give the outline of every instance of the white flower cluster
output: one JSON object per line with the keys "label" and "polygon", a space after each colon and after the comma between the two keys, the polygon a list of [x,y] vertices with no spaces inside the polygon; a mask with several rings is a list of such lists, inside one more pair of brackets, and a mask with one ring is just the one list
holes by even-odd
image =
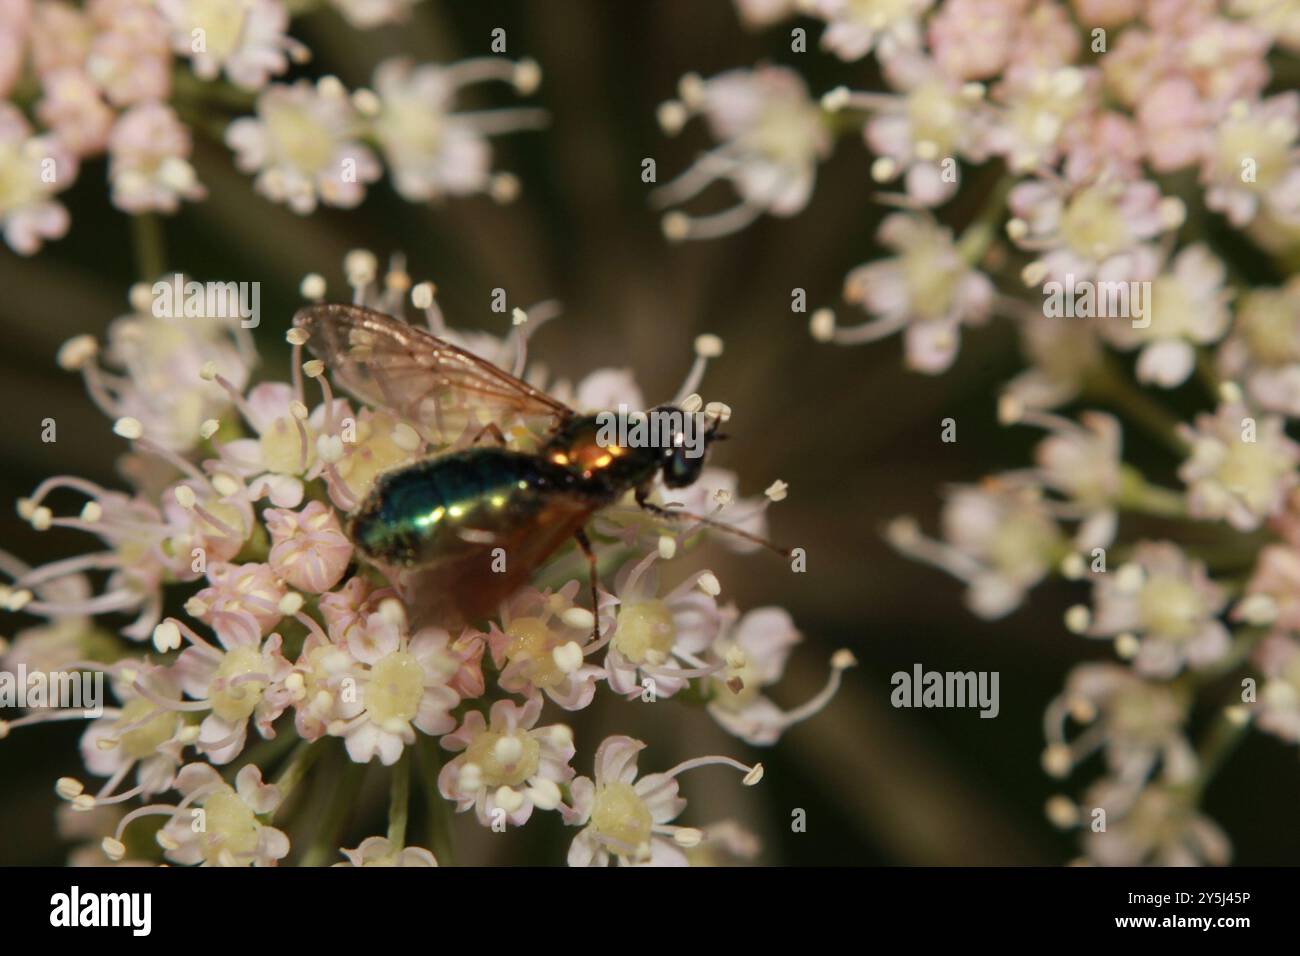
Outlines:
{"label": "white flower cluster", "polygon": [[[562,715],[587,708],[601,691],[647,706],[675,697],[703,706],[728,732],[762,746],[830,701],[852,656],[837,653],[824,691],[788,713],[766,696],[800,636],[787,612],[773,606],[742,612],[720,599],[721,583],[709,570],[685,573],[674,559],[720,522],[761,535],[767,505],[786,496],[780,481],[758,500],[735,499],[736,475],[711,467],[687,490],[654,489],[651,503],[707,511],[711,525],[654,518],[629,499],[601,511],[591,529],[598,551],[622,564],[592,610],[583,606],[586,564],[572,546],[550,559],[486,621],[414,624],[394,582],[359,557],[347,533],[347,505],[362,500],[379,473],[442,452],[396,412],[336,397],[320,360],[301,363],[291,382],[252,383],[254,355],[239,324],[128,315],[114,323],[105,355],[88,335],[65,344],[59,363],[84,375],[90,393],[130,444],[131,491],[107,489],[75,477],[50,477],[18,506],[33,528],[76,528],[97,542],[88,552],[34,568],[3,555],[5,608],[42,618],[3,650],[6,668],[103,672],[117,701],[88,725],[81,744],[85,767],[102,785],[64,777],[56,787],[74,813],[99,814],[76,828],[78,838],[99,837],[110,860],[238,865],[326,861],[319,850],[294,851],[284,827],[303,811],[304,788],[325,800],[352,800],[342,766],[378,762],[393,769],[389,832],[343,852],[353,864],[430,865],[434,855],[404,842],[412,762],[426,769],[426,796],[495,828],[523,826],[535,812],[556,812],[580,831],[568,856],[571,864],[705,862],[753,848],[727,820],[717,830],[679,826],[678,774],[702,764],[729,764],[755,784],[763,769],[720,756],[693,759],[667,771],[638,777],[636,759],[645,744],[614,733],[595,748],[593,777],[576,776],[577,740]],[[345,262],[355,303],[399,315],[408,297],[440,335],[503,367],[523,366],[527,313],[506,340],[446,329],[429,283],[413,284],[399,263],[381,277],[373,254],[357,250]],[[642,409],[641,393],[628,374],[601,369],[574,386],[551,382],[550,389],[583,408],[596,396]],[[0,726],[0,735],[82,712],[36,708]],[[694,387],[720,343],[706,336],[689,383]],[[303,289],[313,299],[324,295],[324,279],[311,275]],[[72,495],[82,501],[70,514],[54,508]],[[299,354],[301,329],[286,335]]]}
{"label": "white flower cluster", "polygon": [[[908,517],[892,521],[887,534],[894,547],[963,581],[972,612],[991,620],[1015,611],[1035,585],[1054,575],[1091,584],[1092,601],[1071,607],[1064,623],[1073,634],[1110,641],[1119,662],[1079,665],[1047,712],[1046,770],[1064,778],[1092,754],[1101,753],[1105,773],[1079,800],[1055,796],[1046,809],[1055,824],[1080,830],[1086,860],[1106,865],[1223,863],[1229,839],[1199,811],[1200,796],[1230,747],[1251,727],[1300,744],[1300,375],[1300,285],[1291,274],[1300,233],[1300,95],[1284,83],[1300,51],[1300,8],[1296,4],[1181,0],[736,0],[746,24],[764,27],[801,11],[826,22],[821,47],[845,62],[875,55],[889,92],[830,90],[816,106],[794,70],[770,66],[687,80],[659,117],[670,133],[700,112],[721,142],[669,190],[672,202],[687,201],[709,179],[733,181],[746,214],[725,214],[735,228],[765,211],[788,216],[803,206],[832,130],[859,130],[872,154],[871,179],[898,185],[878,237],[891,254],[848,274],[844,297],[873,317],[858,328],[842,328],[828,309],[813,314],[812,333],[820,340],[852,345],[903,332],[907,366],[929,375],[946,371],[957,357],[961,329],[1001,316],[1017,324],[1029,367],[1003,389],[1000,420],[1045,431],[1031,464],[950,492],[935,540]],[[1172,453],[1167,480],[1155,481],[1125,457],[1122,418]],[[935,210],[974,192],[976,214],[959,233],[938,221]],[[724,231],[675,211],[664,223],[672,238],[702,238]],[[1153,395],[1178,387],[1204,410],[1185,421]],[[1208,715],[1211,727],[1194,743],[1192,730]],[[1253,283],[1229,264],[1254,264]]]}
{"label": "white flower cluster", "polygon": [[[67,233],[71,216],[56,197],[73,185],[83,162],[106,155],[112,204],[131,215],[177,212],[182,201],[203,201],[207,192],[191,162],[194,135],[211,135],[233,150],[236,167],[254,176],[257,192],[304,215],[321,205],[354,208],[383,171],[382,155],[398,195],[414,203],[485,192],[502,203],[515,197],[520,187],[513,175],[493,172],[490,136],[545,124],[543,111],[518,107],[456,113],[456,95],[467,85],[500,80],[526,96],[537,88],[542,77],[535,61],[488,57],[441,65],[390,59],[374,70],[374,88],[348,92],[336,77],[276,83],[273,79],[310,60],[310,50],[289,35],[292,3],[276,0],[89,0],[83,7],[62,0],[5,0],[0,6],[0,227],[10,248],[26,256]],[[366,28],[404,20],[417,0],[332,0],[353,27]]]}

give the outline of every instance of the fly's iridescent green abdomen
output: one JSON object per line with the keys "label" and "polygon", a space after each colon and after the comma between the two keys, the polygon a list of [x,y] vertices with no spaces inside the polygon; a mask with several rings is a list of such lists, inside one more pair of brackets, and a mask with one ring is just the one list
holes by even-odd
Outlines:
{"label": "fly's iridescent green abdomen", "polygon": [[590,516],[654,471],[659,452],[642,450],[604,449],[566,432],[566,439],[547,446],[541,454],[479,447],[420,461],[380,475],[349,523],[349,537],[370,562],[400,573],[408,589],[442,611],[454,610],[467,622],[492,613],[552,553],[579,534]]}
{"label": "fly's iridescent green abdomen", "polygon": [[352,518],[350,532],[354,542],[370,560],[393,566],[422,567],[457,560],[488,545],[508,544],[521,528],[532,527],[553,496],[568,489],[570,475],[535,456],[501,449],[479,448],[421,461],[380,476],[363,504]]}

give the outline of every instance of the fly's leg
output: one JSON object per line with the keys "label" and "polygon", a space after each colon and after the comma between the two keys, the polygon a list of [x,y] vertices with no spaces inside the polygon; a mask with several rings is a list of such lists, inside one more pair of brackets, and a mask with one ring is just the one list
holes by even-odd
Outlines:
{"label": "fly's leg", "polygon": [[678,508],[666,508],[647,500],[648,491],[639,488],[635,493],[636,503],[641,509],[654,516],[673,521],[693,521],[722,531],[763,547],[787,558],[791,556],[791,552],[787,549],[779,547],[767,540],[736,527],[709,517],[688,512]]}
{"label": "fly's leg", "polygon": [[593,640],[598,647],[601,638],[598,611],[598,562],[590,541],[584,529],[580,528],[575,532],[575,538],[586,558],[589,568],[589,581],[593,618]]}

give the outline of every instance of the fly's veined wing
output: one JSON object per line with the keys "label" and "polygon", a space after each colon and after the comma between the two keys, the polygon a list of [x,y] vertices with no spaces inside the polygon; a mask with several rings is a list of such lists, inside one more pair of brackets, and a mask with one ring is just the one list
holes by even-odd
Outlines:
{"label": "fly's veined wing", "polygon": [[574,414],[567,406],[485,360],[394,317],[359,306],[342,304],[324,304],[305,307],[294,316],[294,325],[308,333],[307,347],[330,368],[337,383],[365,403],[390,409],[417,426],[436,444],[450,444],[489,420],[504,428],[521,422],[531,426],[544,417],[552,424]]}
{"label": "fly's veined wing", "polygon": [[[399,589],[407,603],[413,630],[429,624],[443,625],[476,623],[499,612],[499,604],[524,585],[533,572],[564,544],[588,521],[594,510],[590,500],[561,493],[551,496],[541,510],[516,526],[485,534],[482,540],[465,539],[457,547],[448,549],[448,557],[431,564],[407,569],[394,568]],[[502,572],[492,556],[496,548],[503,548],[510,559]]]}

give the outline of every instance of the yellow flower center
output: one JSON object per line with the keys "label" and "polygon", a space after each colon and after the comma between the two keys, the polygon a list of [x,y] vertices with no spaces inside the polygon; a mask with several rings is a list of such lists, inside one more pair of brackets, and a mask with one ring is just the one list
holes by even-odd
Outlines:
{"label": "yellow flower center", "polygon": [[351,492],[358,498],[364,497],[378,474],[394,466],[412,460],[412,453],[396,444],[391,437],[397,423],[396,419],[386,415],[377,415],[369,421],[358,421],[356,425],[355,446],[344,444],[346,455],[338,464],[338,471]]}
{"label": "yellow flower center", "polygon": [[303,439],[294,420],[288,416],[280,416],[262,432],[259,443],[262,459],[269,471],[279,474],[298,474],[310,467],[315,459],[315,443],[312,431],[304,422],[303,427],[306,432],[306,447],[304,456]]}
{"label": "yellow flower center", "polygon": [[1279,478],[1291,469],[1290,463],[1282,456],[1278,455],[1271,444],[1230,439],[1227,443],[1225,454],[1216,474],[1217,481],[1255,512],[1266,511],[1273,499]]}
{"label": "yellow flower center", "polygon": [[232,789],[214,794],[206,799],[203,804],[206,831],[199,843],[205,859],[210,863],[217,862],[222,853],[227,850],[238,858],[253,854],[257,848],[259,824],[253,811]]}
{"label": "yellow flower center", "polygon": [[385,98],[384,109],[375,122],[375,131],[378,138],[393,150],[410,153],[417,157],[436,155],[441,147],[443,136],[443,117],[430,110],[419,97],[398,95]]}
{"label": "yellow flower center", "polygon": [[1252,357],[1266,365],[1275,366],[1300,362],[1300,327],[1295,317],[1300,310],[1300,297],[1289,295],[1282,291],[1269,289],[1252,292],[1243,300],[1238,317],[1239,329],[1246,338]]}
{"label": "yellow flower center", "polygon": [[614,645],[627,659],[636,664],[648,663],[658,665],[666,661],[676,640],[676,628],[671,613],[662,601],[654,599],[648,601],[624,605],[618,613],[618,626],[613,638]]}
{"label": "yellow flower center", "polygon": [[650,840],[653,819],[649,809],[630,784],[619,782],[613,782],[601,785],[596,792],[590,823],[599,834],[635,850]]}
{"label": "yellow flower center", "polygon": [[849,0],[853,18],[875,31],[881,30],[898,21],[903,20],[912,15],[915,9],[914,0]]}
{"label": "yellow flower center", "polygon": [[274,151],[279,158],[304,173],[310,175],[320,172],[330,163],[334,148],[334,137],[328,127],[312,113],[298,104],[280,103],[269,103],[265,109],[264,119]]}
{"label": "yellow flower center", "polygon": [[[1219,176],[1224,179],[1230,179],[1253,191],[1267,191],[1284,175],[1290,164],[1290,144],[1297,134],[1294,125],[1283,119],[1266,120],[1249,117],[1225,123],[1220,129],[1216,147],[1216,165]],[[1243,178],[1247,160],[1253,161],[1254,173],[1253,181]]]}
{"label": "yellow flower center", "polygon": [[1205,611],[1204,602],[1199,594],[1185,579],[1171,575],[1157,575],[1144,583],[1139,600],[1139,616],[1145,629],[1156,634],[1180,639],[1192,636]]}
{"label": "yellow flower center", "polygon": [[[158,746],[173,736],[180,720],[180,715],[173,711],[164,711],[152,719],[133,729],[119,735],[119,746],[124,754],[135,760],[145,759],[154,755]],[[115,729],[131,724],[157,709],[157,705],[145,698],[136,698],[129,701],[122,709],[122,713],[114,725]]]}
{"label": "yellow flower center", "polygon": [[993,564],[999,570],[1016,578],[1030,577],[1040,572],[1044,564],[1049,562],[1058,543],[1059,535],[1057,529],[1046,516],[1031,508],[1023,508],[1010,513],[999,523],[990,543],[989,554]]}
{"label": "yellow flower center", "polygon": [[244,24],[247,15],[244,5],[226,0],[190,0],[188,7],[189,20],[192,28],[200,28],[205,31],[204,40],[207,53],[222,60],[230,56],[237,48],[243,32]]}
{"label": "yellow flower center", "polygon": [[466,760],[480,768],[482,782],[491,789],[503,786],[518,787],[537,773],[540,761],[540,744],[525,733],[508,734],[494,731],[489,731],[482,734],[466,749]]}
{"label": "yellow flower center", "polygon": [[1171,275],[1163,275],[1154,280],[1149,297],[1150,320],[1144,331],[1146,338],[1168,339],[1185,334],[1191,330],[1194,320],[1203,304],[1193,297],[1179,279]]}
{"label": "yellow flower center", "polygon": [[1139,742],[1158,742],[1168,734],[1170,726],[1180,720],[1181,708],[1169,690],[1161,689],[1153,691],[1145,684],[1119,692],[1111,708],[1111,722],[1114,726],[1116,739],[1130,738]]}
{"label": "yellow flower center", "polygon": [[1099,187],[1092,187],[1081,192],[1070,200],[1063,214],[1060,229],[1061,235],[1069,247],[1080,255],[1097,259],[1104,259],[1122,250],[1132,243],[1132,235],[1109,191]]}
{"label": "yellow flower center", "polygon": [[952,156],[960,129],[961,114],[956,99],[942,82],[931,81],[922,84],[910,93],[907,99],[907,112],[914,142],[932,144],[936,149],[936,160]]}
{"label": "yellow flower center", "polygon": [[260,702],[267,685],[263,680],[248,680],[232,685],[230,681],[243,675],[266,673],[266,664],[259,649],[250,645],[235,648],[224,655],[215,675],[209,697],[213,712],[226,721],[237,723],[248,718]]}
{"label": "yellow flower center", "polygon": [[749,136],[749,145],[756,151],[779,165],[790,167],[802,166],[815,156],[822,136],[819,114],[806,103],[800,100],[777,99],[769,103],[756,126]]}
{"label": "yellow flower center", "polygon": [[24,156],[19,144],[7,144],[0,147],[0,212],[6,212],[39,198],[41,193],[35,172],[38,167],[31,160]]}
{"label": "yellow flower center", "polygon": [[920,319],[936,319],[946,317],[951,307],[955,288],[963,272],[962,264],[951,254],[951,250],[937,236],[904,249],[900,259],[912,312]]}
{"label": "yellow flower center", "polygon": [[384,657],[371,668],[369,681],[365,690],[365,707],[372,720],[386,727],[407,724],[416,716],[424,688],[425,674],[418,660],[408,652],[398,651]]}
{"label": "yellow flower center", "polygon": [[506,631],[511,640],[506,650],[506,656],[512,662],[519,660],[528,662],[527,675],[530,682],[539,687],[553,687],[562,682],[565,676],[556,663],[552,653],[555,641],[543,620],[537,617],[524,617],[511,621]]}

